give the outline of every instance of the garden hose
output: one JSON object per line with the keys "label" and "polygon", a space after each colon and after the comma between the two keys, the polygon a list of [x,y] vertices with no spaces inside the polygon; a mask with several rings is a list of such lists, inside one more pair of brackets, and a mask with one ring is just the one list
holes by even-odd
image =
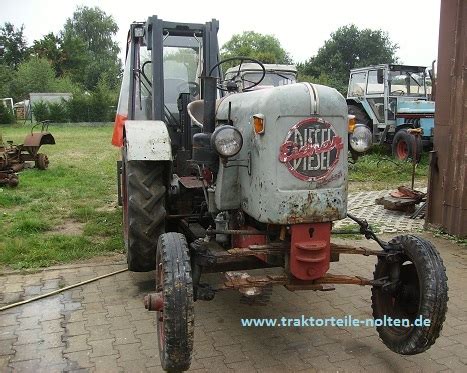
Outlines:
{"label": "garden hose", "polygon": [[44,294],[22,301],[4,306],[0,308],[0,311],[2,311],[32,302],[54,295],[58,294],[67,290],[80,286],[108,277],[127,271],[128,271],[128,267],[123,269],[119,270],[103,275],[93,278],[71,285],[65,287],[48,293]]}

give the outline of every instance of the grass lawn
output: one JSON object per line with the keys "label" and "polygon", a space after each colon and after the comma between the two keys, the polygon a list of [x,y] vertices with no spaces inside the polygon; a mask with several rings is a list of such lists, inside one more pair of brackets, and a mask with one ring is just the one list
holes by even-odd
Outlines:
{"label": "grass lawn", "polygon": [[[412,163],[397,161],[391,156],[390,151],[382,147],[374,147],[370,154],[365,155],[359,158],[355,164],[349,164],[349,191],[352,192],[363,190],[379,190],[396,188],[401,185],[410,186],[412,174]],[[415,188],[427,187],[428,179],[428,154],[425,150],[422,154],[421,162],[416,166],[415,181]]]}
{"label": "grass lawn", "polygon": [[[20,181],[19,188],[11,189],[6,187],[0,188],[0,265],[5,265],[16,269],[40,267],[82,259],[113,252],[122,252],[124,247],[122,238],[121,209],[117,207],[116,176],[116,161],[119,157],[119,150],[111,146],[112,125],[80,125],[72,124],[60,125],[54,124],[49,127],[56,140],[56,145],[45,146],[40,150],[48,155],[50,161],[49,170],[27,169],[19,174]],[[402,184],[410,185],[411,175],[411,164],[390,161],[383,158],[393,159],[377,148],[373,153],[360,158],[356,164],[349,166],[350,191],[392,188]],[[4,141],[12,140],[16,143],[22,143],[31,125],[4,126],[0,126]],[[417,169],[417,181],[426,186],[427,164],[427,156],[424,155],[422,162]]]}
{"label": "grass lawn", "polygon": [[[112,125],[85,125],[68,124],[50,126],[50,131],[55,137],[56,145],[45,145],[40,151],[48,155],[50,161],[49,170],[26,169],[19,174],[20,184],[16,189],[0,188],[0,263],[15,268],[39,267],[86,258],[101,254],[123,250],[121,219],[121,209],[117,208],[116,185],[116,161],[119,157],[119,150],[110,145]],[[4,126],[0,126],[4,141],[11,140],[21,144],[30,129],[29,125]]]}

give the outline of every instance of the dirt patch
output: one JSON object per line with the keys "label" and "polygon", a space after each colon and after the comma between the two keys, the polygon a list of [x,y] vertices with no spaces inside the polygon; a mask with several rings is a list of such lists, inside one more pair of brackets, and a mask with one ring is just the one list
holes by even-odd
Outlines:
{"label": "dirt patch", "polygon": [[111,212],[115,211],[115,210],[118,206],[116,200],[115,202],[109,203],[97,208],[96,209],[97,212]]}
{"label": "dirt patch", "polygon": [[82,234],[83,234],[85,224],[77,221],[75,220],[67,220],[62,223],[62,224],[55,227],[49,232],[52,234],[58,234],[70,236],[78,236]]}

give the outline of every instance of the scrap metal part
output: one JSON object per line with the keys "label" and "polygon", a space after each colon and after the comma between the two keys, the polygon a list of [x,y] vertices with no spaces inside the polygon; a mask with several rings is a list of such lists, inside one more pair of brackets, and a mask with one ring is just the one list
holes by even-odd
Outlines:
{"label": "scrap metal part", "polygon": [[0,172],[0,185],[4,185],[12,187],[17,187],[19,183],[19,180],[18,175],[11,171],[7,171],[3,172],[4,171]]}

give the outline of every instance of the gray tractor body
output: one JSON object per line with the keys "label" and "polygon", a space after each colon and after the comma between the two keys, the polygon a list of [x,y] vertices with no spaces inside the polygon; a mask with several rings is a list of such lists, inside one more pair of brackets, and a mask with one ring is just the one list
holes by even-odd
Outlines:
{"label": "gray tractor body", "polygon": [[[286,141],[290,141],[300,148],[308,144],[320,145],[335,138],[347,139],[347,110],[345,100],[337,91],[328,87],[306,83],[298,83],[278,87],[230,95],[224,98],[218,106],[216,120],[221,123],[228,121],[228,111],[230,106],[232,124],[242,132],[244,146],[236,157],[225,164],[220,161],[218,178],[215,187],[215,203],[218,210],[241,209],[260,222],[276,224],[306,223],[331,221],[344,218],[346,214],[347,196],[347,143],[343,140],[344,147],[339,149],[335,146],[326,151],[284,162],[280,160],[281,148]],[[252,122],[254,116],[264,117],[265,129],[263,134],[255,133]],[[248,167],[229,167],[236,159]],[[318,120],[302,126],[296,126],[301,122],[311,118]]]}

